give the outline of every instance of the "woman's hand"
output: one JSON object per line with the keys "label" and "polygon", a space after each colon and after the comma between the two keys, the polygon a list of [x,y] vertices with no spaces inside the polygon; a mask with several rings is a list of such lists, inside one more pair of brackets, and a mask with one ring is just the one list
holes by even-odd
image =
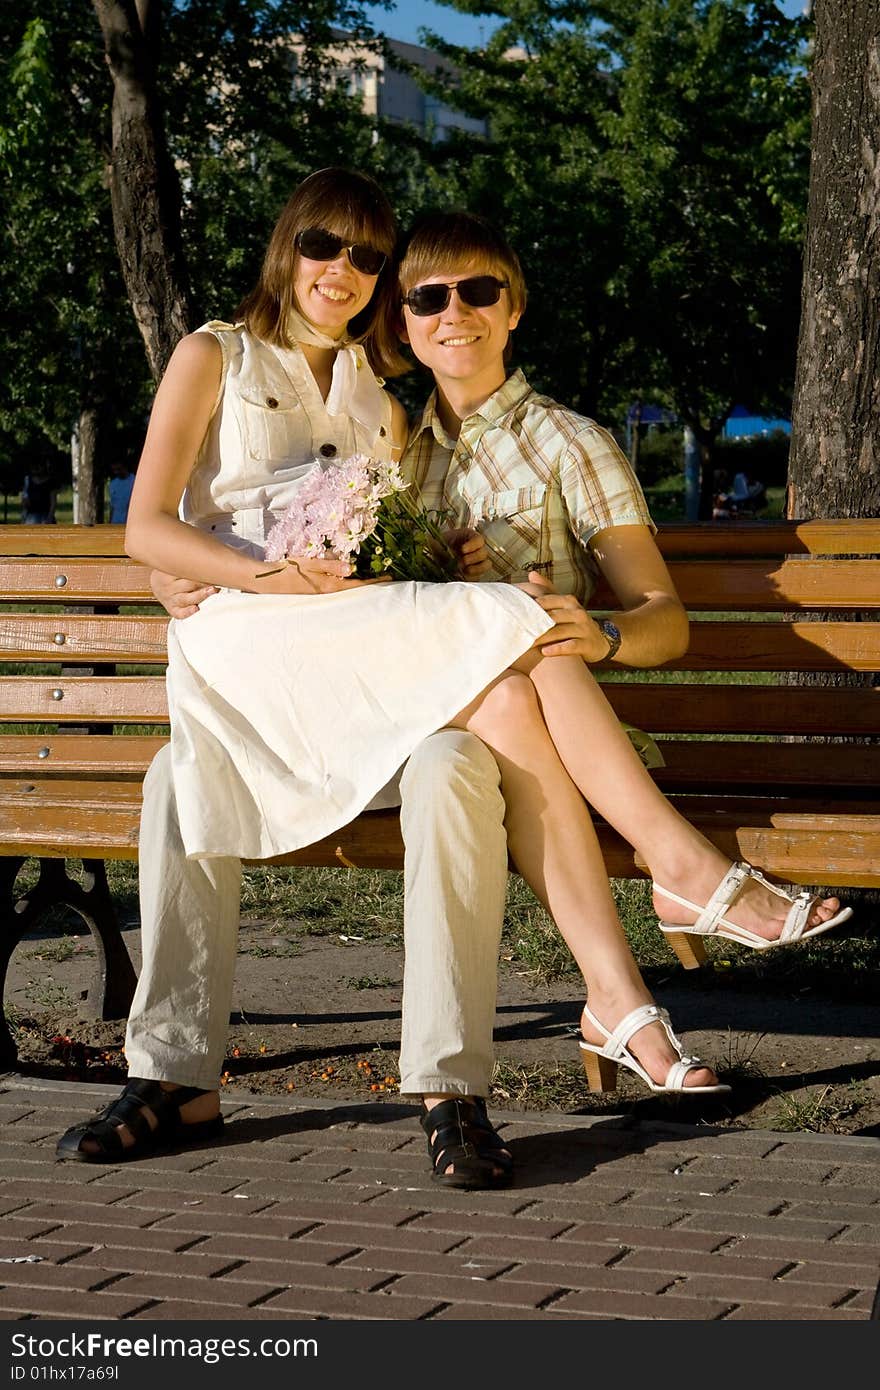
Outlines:
{"label": "woman's hand", "polygon": [[485,540],[482,534],[470,528],[461,528],[445,532],[445,539],[450,548],[458,557],[460,577],[466,581],[472,581],[477,579],[491,568],[491,564]]}
{"label": "woman's hand", "polygon": [[326,559],[289,558],[279,562],[266,562],[255,569],[254,582],[249,591],[254,593],[289,594],[293,595],[333,593],[373,584],[390,582],[389,576],[365,579],[353,578],[350,561]]}

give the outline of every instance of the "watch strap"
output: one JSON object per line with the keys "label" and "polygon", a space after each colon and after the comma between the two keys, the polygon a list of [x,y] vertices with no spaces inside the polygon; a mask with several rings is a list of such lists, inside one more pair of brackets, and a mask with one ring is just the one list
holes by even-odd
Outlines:
{"label": "watch strap", "polygon": [[605,618],[599,621],[598,625],[609,644],[609,648],[604,660],[610,660],[617,654],[622,642],[622,636],[616,624],[611,619]]}

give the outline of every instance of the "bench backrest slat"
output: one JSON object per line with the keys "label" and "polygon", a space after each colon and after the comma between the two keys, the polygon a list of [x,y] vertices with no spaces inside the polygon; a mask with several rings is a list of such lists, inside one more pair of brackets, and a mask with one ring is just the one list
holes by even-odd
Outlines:
{"label": "bench backrest slat", "polygon": [[[724,684],[671,683],[660,685],[645,681],[605,683],[603,688],[620,718],[656,733],[694,733],[874,734],[880,726],[880,689],[829,690]],[[0,721],[70,724],[105,722],[144,724],[167,723],[166,689],[163,677],[12,677],[0,677]]]}
{"label": "bench backrest slat", "polygon": [[167,723],[166,687],[164,677],[96,677],[66,676],[0,676],[0,720],[19,722],[51,722],[80,724],[90,721],[110,721],[128,723]]}
{"label": "bench backrest slat", "polygon": [[[660,549],[667,558],[681,555],[744,556],[797,554],[860,555],[880,554],[880,519],[833,518],[807,521],[749,521],[682,523],[664,522],[659,525],[657,538]],[[124,528],[119,525],[40,526],[8,525],[0,527],[0,556],[124,556]]]}
{"label": "bench backrest slat", "polygon": [[21,774],[25,768],[37,766],[42,774],[67,775],[74,773],[104,775],[109,773],[142,777],[154,756],[167,740],[164,735],[127,735],[75,734],[64,731],[60,736],[53,733],[0,736],[0,774]]}
{"label": "bench backrest slat", "polygon": [[51,602],[59,604],[131,602],[141,604],[155,602],[149,587],[149,573],[144,566],[125,559],[92,559],[63,557],[55,563],[35,558],[11,559],[0,567],[0,599],[4,602]]}
{"label": "bench backrest slat", "polygon": [[738,558],[763,555],[880,555],[880,519],[841,518],[806,521],[738,521],[660,523],[657,536],[659,548],[667,559],[687,555]]}
{"label": "bench backrest slat", "polygon": [[[695,621],[692,625],[688,652],[680,659],[667,663],[663,669],[690,670],[712,670],[729,668],[733,651],[738,669],[771,671],[846,668],[858,671],[880,671],[880,624],[845,622],[821,623]],[[157,616],[89,616],[68,613],[49,616],[0,613],[0,658],[9,661],[60,662],[64,664],[108,662],[165,666],[167,620]]]}
{"label": "bench backrest slat", "polygon": [[832,797],[860,789],[866,795],[876,790],[877,770],[865,756],[865,749],[859,745],[750,742],[713,740],[664,740],[661,747],[667,765],[656,774],[659,783],[665,791],[709,792],[721,783],[732,789],[765,791],[768,785],[778,788],[821,791],[824,796]]}
{"label": "bench backrest slat", "polygon": [[696,621],[691,624],[688,650],[683,657],[665,664],[660,670],[714,671],[734,668],[739,671],[850,671],[873,672],[880,670],[880,624],[851,622],[726,622]]}
{"label": "bench backrest slat", "polygon": [[821,735],[873,736],[880,728],[880,689],[838,689],[761,686],[745,686],[738,683],[711,685],[670,683],[661,685],[640,682],[604,684],[603,688],[619,718],[655,733]]}
{"label": "bench backrest slat", "polygon": [[[806,560],[797,558],[783,561],[752,559],[720,563],[714,560],[686,560],[669,562],[669,570],[676,589],[686,608],[695,611],[759,611],[880,609],[880,560]],[[600,584],[590,602],[596,608],[620,606],[605,585]]]}
{"label": "bench backrest slat", "polygon": [[167,619],[156,616],[132,616],[127,614],[109,617],[64,613],[49,616],[3,613],[0,617],[0,657],[6,661],[26,661],[30,660],[72,662],[167,663],[166,629]]}

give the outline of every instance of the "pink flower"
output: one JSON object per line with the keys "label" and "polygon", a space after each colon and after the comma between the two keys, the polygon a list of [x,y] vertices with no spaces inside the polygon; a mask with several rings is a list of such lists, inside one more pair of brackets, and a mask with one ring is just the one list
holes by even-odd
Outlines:
{"label": "pink flower", "polygon": [[360,577],[377,576],[389,572],[398,578],[434,581],[455,578],[459,562],[444,540],[442,515],[428,512],[413,498],[396,462],[379,462],[364,455],[357,455],[326,468],[319,463],[302,479],[292,504],[283,512],[266,537],[265,558],[274,562],[290,557],[354,560],[354,573]]}

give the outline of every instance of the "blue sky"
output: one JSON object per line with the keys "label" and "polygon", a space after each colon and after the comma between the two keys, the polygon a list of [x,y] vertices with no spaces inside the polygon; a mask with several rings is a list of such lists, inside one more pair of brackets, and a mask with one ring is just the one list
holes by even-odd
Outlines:
{"label": "blue sky", "polygon": [[[476,46],[489,36],[496,23],[487,17],[476,17],[462,14],[451,8],[425,0],[398,0],[393,10],[387,11],[376,5],[366,5],[367,12],[375,28],[388,36],[405,42],[419,43],[419,28],[433,29],[451,42]],[[785,15],[794,16],[803,12],[805,0],[777,0]]]}

